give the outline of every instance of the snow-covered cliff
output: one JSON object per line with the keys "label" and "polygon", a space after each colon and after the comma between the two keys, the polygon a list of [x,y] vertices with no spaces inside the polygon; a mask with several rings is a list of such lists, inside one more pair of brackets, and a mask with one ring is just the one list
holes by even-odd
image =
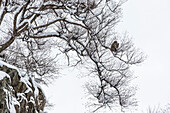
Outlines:
{"label": "snow-covered cliff", "polygon": [[26,76],[28,77],[23,77],[15,66],[10,65],[6,63],[0,59],[0,113],[41,113],[43,112],[46,101],[45,96],[40,86],[35,82],[33,78]]}

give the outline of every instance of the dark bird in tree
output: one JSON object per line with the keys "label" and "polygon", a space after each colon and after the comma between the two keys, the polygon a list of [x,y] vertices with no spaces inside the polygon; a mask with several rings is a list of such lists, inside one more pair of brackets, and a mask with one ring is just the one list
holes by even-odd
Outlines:
{"label": "dark bird in tree", "polygon": [[111,51],[116,52],[117,52],[118,46],[119,48],[119,43],[116,41],[114,41],[111,46]]}
{"label": "dark bird in tree", "polygon": [[0,58],[5,58],[5,54],[0,53]]}

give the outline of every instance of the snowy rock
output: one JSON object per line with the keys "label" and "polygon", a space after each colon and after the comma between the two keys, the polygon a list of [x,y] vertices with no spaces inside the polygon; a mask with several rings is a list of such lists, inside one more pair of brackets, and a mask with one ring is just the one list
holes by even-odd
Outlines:
{"label": "snowy rock", "polygon": [[46,101],[46,99],[44,94],[40,86],[35,82],[33,78],[29,77],[25,77],[21,76],[17,68],[6,63],[1,60],[0,61],[0,113],[42,113],[44,109]]}

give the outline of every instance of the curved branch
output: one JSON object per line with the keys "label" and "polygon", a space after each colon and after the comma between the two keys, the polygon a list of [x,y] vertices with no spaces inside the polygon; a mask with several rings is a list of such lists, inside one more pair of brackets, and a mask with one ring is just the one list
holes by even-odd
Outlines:
{"label": "curved branch", "polygon": [[15,38],[13,35],[7,42],[1,45],[0,46],[0,53],[8,47],[14,42]]}

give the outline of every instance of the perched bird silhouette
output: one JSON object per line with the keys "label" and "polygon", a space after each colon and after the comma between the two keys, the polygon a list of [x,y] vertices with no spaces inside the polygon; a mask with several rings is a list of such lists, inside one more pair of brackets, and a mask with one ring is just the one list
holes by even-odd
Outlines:
{"label": "perched bird silhouette", "polygon": [[111,49],[110,50],[114,52],[117,52],[118,46],[119,48],[119,43],[116,41],[114,41],[111,46]]}
{"label": "perched bird silhouette", "polygon": [[0,53],[0,58],[5,58],[5,54]]}

